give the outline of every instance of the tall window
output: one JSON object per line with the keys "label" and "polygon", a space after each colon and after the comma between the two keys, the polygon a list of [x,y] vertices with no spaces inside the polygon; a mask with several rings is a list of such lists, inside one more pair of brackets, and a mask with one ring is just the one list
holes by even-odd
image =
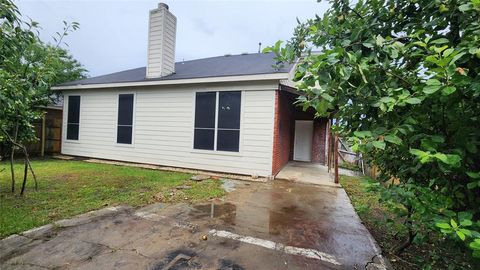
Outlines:
{"label": "tall window", "polygon": [[69,96],[68,99],[68,107],[67,128],[67,139],[70,140],[78,140],[79,136],[79,131],[80,109],[80,96]]}
{"label": "tall window", "polygon": [[122,144],[132,144],[133,119],[134,95],[132,94],[120,94],[119,97],[118,110],[117,133],[117,143]]}
{"label": "tall window", "polygon": [[239,152],[240,126],[241,96],[241,91],[226,91],[224,92],[198,92],[196,95],[194,143],[194,148],[198,149],[224,151]]}
{"label": "tall window", "polygon": [[197,149],[214,150],[215,125],[216,105],[216,92],[206,92],[200,93],[200,92],[196,94],[195,117],[194,145],[194,148]]}

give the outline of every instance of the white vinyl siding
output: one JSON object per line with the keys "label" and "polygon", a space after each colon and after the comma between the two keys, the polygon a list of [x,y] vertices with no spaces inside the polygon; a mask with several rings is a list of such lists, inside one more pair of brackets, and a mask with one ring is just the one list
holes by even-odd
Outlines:
{"label": "white vinyl siding", "polygon": [[[273,136],[274,100],[275,90],[278,85],[273,82],[263,83],[226,83],[213,86],[198,85],[180,86],[163,86],[123,89],[103,89],[72,91],[65,91],[64,96],[82,94],[82,106],[80,118],[80,140],[75,142],[62,141],[62,154],[153,164],[250,175],[271,176]],[[192,149],[193,141],[194,113],[195,93],[199,91],[235,91],[242,90],[242,97],[240,151],[226,153]],[[135,93],[135,104],[133,140],[131,147],[126,147],[116,144],[117,112],[118,93]],[[66,116],[64,112],[64,132],[66,123]]]}

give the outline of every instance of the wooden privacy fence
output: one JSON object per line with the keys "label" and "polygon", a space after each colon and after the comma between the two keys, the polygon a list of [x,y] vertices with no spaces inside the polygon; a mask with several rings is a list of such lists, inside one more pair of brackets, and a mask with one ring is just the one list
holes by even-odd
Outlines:
{"label": "wooden privacy fence", "polygon": [[[43,118],[38,121],[34,123],[35,132],[38,139],[36,142],[30,143],[26,145],[30,155],[38,155],[43,156],[46,154],[56,154],[61,152],[62,121],[62,110],[58,108],[54,107],[46,107],[46,113]],[[11,151],[4,146],[4,145],[0,145],[0,155]],[[17,154],[22,155],[19,151]]]}
{"label": "wooden privacy fence", "polygon": [[36,142],[27,146],[31,154],[43,156],[46,154],[53,154],[60,153],[61,149],[62,123],[62,110],[49,108],[43,118],[39,122],[35,123],[36,134],[39,141]]}

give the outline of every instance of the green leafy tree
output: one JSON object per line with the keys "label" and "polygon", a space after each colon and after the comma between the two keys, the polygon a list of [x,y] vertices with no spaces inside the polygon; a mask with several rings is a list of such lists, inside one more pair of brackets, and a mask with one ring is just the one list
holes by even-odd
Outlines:
{"label": "green leafy tree", "polygon": [[[407,238],[396,250],[400,252],[414,242],[424,238],[425,234],[436,230],[461,240],[472,250],[474,256],[480,257],[480,156],[479,152],[480,132],[480,0],[383,0],[359,1],[335,0],[330,2],[331,6],[324,15],[299,24],[295,30],[293,38],[285,43],[279,42],[265,51],[274,51],[281,62],[299,59],[294,78],[304,95],[298,100],[305,108],[313,107],[319,117],[331,117],[338,120],[333,131],[350,139],[355,150],[363,152],[381,170],[380,185],[371,185],[380,192],[383,201],[402,205],[396,213],[405,220],[404,226],[408,231]],[[400,183],[393,183],[392,179],[398,179]]]}
{"label": "green leafy tree", "polygon": [[35,175],[29,161],[29,156],[25,144],[36,140],[33,123],[44,115],[42,107],[52,102],[54,98],[49,86],[68,80],[83,78],[86,71],[83,66],[70,56],[66,50],[60,47],[65,36],[78,28],[78,23],[69,24],[64,22],[64,33],[58,33],[54,40],[56,44],[47,44],[41,41],[38,36],[38,24],[32,21],[28,22],[20,20],[20,12],[13,2],[9,0],[1,0],[0,5],[0,143],[10,145],[10,155],[12,186],[12,193],[15,188],[15,177],[13,167],[15,150],[21,150],[25,159],[25,167],[21,192],[23,194],[29,168],[36,182]]}

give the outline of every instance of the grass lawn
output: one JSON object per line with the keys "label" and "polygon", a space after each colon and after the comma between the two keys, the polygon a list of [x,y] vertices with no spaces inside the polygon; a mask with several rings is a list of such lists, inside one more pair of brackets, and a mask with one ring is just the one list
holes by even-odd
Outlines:
{"label": "grass lawn", "polygon": [[[26,192],[23,197],[19,195],[23,173],[23,167],[20,160],[15,168],[16,176],[16,194],[11,194],[11,185],[9,163],[0,162],[0,172],[3,168],[7,169],[0,173],[0,238],[69,217],[92,210],[114,205],[125,204],[133,206],[140,206],[160,201],[165,202],[198,201],[222,196],[226,193],[221,187],[221,182],[216,180],[208,180],[197,182],[189,180],[191,174],[161,171],[130,167],[90,163],[79,161],[49,160],[33,160],[32,165],[37,176],[39,187],[38,191],[34,190],[33,178],[29,175]],[[175,189],[179,186],[191,186],[187,189]]]}
{"label": "grass lawn", "polygon": [[[435,235],[431,235],[427,243],[412,245],[399,255],[391,253],[395,247],[405,239],[406,234],[401,228],[401,221],[397,219],[394,214],[384,207],[378,201],[378,195],[365,189],[361,183],[368,178],[360,177],[341,176],[340,182],[350,198],[355,209],[366,227],[372,234],[395,269],[405,270],[416,269],[479,269],[477,262],[469,261],[472,258],[467,257],[465,250]],[[388,218],[395,222],[387,223]],[[431,264],[431,268],[424,265]]]}

